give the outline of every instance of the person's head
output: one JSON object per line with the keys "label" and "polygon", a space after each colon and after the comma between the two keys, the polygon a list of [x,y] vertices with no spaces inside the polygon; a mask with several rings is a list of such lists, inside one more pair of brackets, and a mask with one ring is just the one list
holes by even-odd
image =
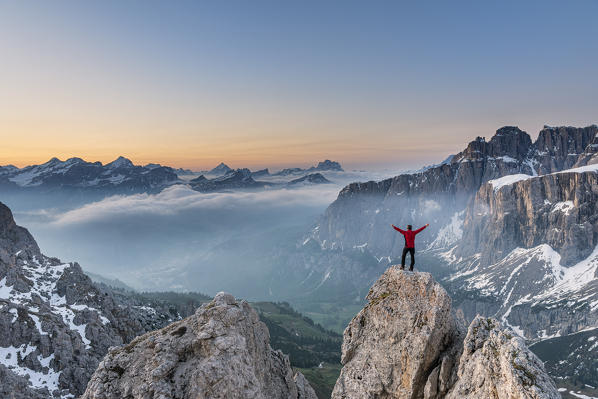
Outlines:
{"label": "person's head", "polygon": [[407,230],[412,230],[412,225],[407,225]]}

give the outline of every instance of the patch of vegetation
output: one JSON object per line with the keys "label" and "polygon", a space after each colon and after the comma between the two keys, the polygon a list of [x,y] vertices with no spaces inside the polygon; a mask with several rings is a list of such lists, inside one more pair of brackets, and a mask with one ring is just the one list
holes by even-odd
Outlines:
{"label": "patch of vegetation", "polygon": [[166,291],[164,292],[144,292],[139,294],[141,297],[164,304],[168,304],[169,306],[174,307],[181,316],[182,317],[186,317],[194,313],[196,309],[204,303],[206,303],[212,300],[212,298],[204,294],[195,292],[181,293],[170,291]]}
{"label": "patch of vegetation", "polygon": [[536,383],[536,376],[524,367],[524,366],[520,365],[513,361],[512,364],[515,369],[522,372],[528,380],[523,380],[524,385],[528,386],[535,385]]}
{"label": "patch of vegetation", "polygon": [[323,364],[322,367],[306,368],[299,368],[298,370],[302,372],[308,380],[316,392],[319,399],[330,399],[335,383],[339,376],[342,366],[339,362],[334,364]]}
{"label": "patch of vegetation", "polygon": [[365,301],[357,303],[345,302],[331,302],[309,303],[294,303],[294,306],[298,307],[299,311],[327,329],[331,330],[339,334],[342,334],[352,318],[359,313],[365,305]]}
{"label": "patch of vegetation", "polygon": [[537,380],[535,375],[524,367],[516,362],[516,359],[519,353],[518,349],[511,352],[511,363],[514,369],[518,370],[518,371],[522,372],[526,379],[522,379],[523,384],[527,386],[535,385]]}
{"label": "patch of vegetation", "polygon": [[546,369],[558,385],[565,384],[568,389],[581,392],[589,396],[598,396],[598,389],[593,389],[587,386],[598,388],[598,349],[595,345],[598,340],[598,330],[590,330],[568,335],[549,339],[531,345],[530,348],[544,363]]}
{"label": "patch of vegetation", "polygon": [[250,304],[260,315],[280,325],[284,326],[284,329],[291,333],[320,339],[331,340],[342,340],[341,335],[333,331],[325,329],[322,325],[316,323],[310,318],[298,312],[287,302],[255,302]]}
{"label": "patch of vegetation", "polygon": [[288,355],[292,365],[296,367],[306,368],[315,367],[322,363],[340,363],[340,349],[342,341],[341,335],[325,329],[320,325],[315,323],[309,318],[298,313],[287,303],[258,302],[251,305],[258,311],[260,318],[268,327],[271,338],[270,343],[273,348],[279,350]]}

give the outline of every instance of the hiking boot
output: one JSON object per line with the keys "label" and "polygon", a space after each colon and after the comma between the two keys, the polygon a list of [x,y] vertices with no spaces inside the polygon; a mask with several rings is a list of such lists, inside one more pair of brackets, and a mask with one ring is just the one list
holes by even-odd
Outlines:
{"label": "hiking boot", "polygon": [[400,270],[404,270],[405,268],[405,266],[403,265],[401,265]]}

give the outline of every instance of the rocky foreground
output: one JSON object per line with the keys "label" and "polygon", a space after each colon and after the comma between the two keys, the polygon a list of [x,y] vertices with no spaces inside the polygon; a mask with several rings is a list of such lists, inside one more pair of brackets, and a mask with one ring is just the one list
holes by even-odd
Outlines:
{"label": "rocky foreground", "polygon": [[478,317],[472,322],[466,332],[453,313],[450,298],[444,289],[427,273],[409,273],[391,267],[376,282],[367,296],[369,303],[350,323],[344,333],[342,352],[343,369],[334,389],[332,399],[385,398],[426,399],[447,398],[544,399],[561,398],[554,384],[547,374],[542,363],[526,346],[522,339],[503,329],[496,319]]}
{"label": "rocky foreground", "polygon": [[276,399],[317,399],[314,391],[301,373],[293,374],[288,357],[281,352],[273,350],[269,344],[269,333],[265,324],[260,321],[257,313],[244,301],[237,302],[231,294],[220,293],[211,302],[200,307],[194,315],[163,328],[138,337],[126,346],[114,348],[110,350],[92,377],[82,399],[158,398],[163,399],[219,398],[233,399],[237,398]]}

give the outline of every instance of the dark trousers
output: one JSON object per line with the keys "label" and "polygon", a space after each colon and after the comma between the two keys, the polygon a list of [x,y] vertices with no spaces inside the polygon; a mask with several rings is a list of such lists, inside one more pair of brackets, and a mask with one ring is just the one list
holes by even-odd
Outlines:
{"label": "dark trousers", "polygon": [[407,253],[410,253],[411,257],[410,271],[412,271],[415,263],[415,255],[414,257],[415,252],[414,248],[412,248],[404,247],[402,254],[401,267],[401,269],[404,269],[405,263],[405,261]]}

